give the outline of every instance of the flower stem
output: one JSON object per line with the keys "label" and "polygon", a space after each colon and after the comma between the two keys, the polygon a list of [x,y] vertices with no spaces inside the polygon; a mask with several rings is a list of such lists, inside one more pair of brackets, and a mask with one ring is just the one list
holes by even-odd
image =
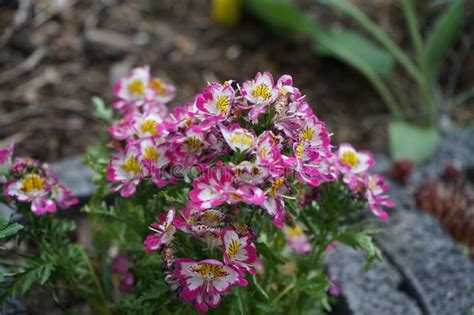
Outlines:
{"label": "flower stem", "polygon": [[275,304],[290,291],[295,287],[295,282],[294,282],[288,286],[282,291],[273,299],[271,303],[274,304]]}
{"label": "flower stem", "polygon": [[104,314],[110,314],[110,313],[107,306],[108,302],[103,290],[93,268],[87,255],[83,247],[79,246],[77,247],[84,261],[87,266],[92,277],[96,287],[98,291],[103,304],[103,307],[100,308],[103,309]]}

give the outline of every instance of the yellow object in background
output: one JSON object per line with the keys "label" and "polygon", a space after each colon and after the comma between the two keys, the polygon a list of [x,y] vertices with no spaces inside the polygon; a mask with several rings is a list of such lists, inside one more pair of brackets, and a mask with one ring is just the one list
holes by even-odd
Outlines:
{"label": "yellow object in background", "polygon": [[240,21],[241,15],[241,0],[212,0],[211,15],[213,21],[217,23],[231,26],[236,24]]}

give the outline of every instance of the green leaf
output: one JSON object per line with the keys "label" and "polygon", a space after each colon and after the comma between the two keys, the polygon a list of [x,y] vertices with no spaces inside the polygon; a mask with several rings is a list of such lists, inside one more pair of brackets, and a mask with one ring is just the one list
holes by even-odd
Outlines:
{"label": "green leaf", "polygon": [[138,299],[138,301],[142,303],[151,300],[155,300],[159,301],[161,296],[168,292],[169,291],[169,287],[164,283],[156,283],[155,285],[143,293]]}
{"label": "green leaf", "polygon": [[389,125],[389,140],[391,156],[394,160],[404,158],[409,159],[416,163],[420,163],[426,160],[432,156],[437,148],[439,137],[438,131],[434,128],[424,128],[401,121],[392,121]]}
{"label": "green leaf", "polygon": [[256,244],[257,250],[258,253],[262,255],[272,263],[279,264],[284,264],[285,262],[284,258],[279,255],[269,248],[267,244],[261,242]]}
{"label": "green leaf", "polygon": [[5,217],[1,216],[0,217],[0,230],[2,230],[8,225],[8,221]]}
{"label": "green leaf", "polygon": [[16,223],[8,225],[8,223],[5,218],[2,217],[0,220],[0,239],[3,239],[14,235],[18,233],[19,230],[23,229],[23,226],[20,224]]}
{"label": "green leaf", "polygon": [[423,82],[423,78],[422,74],[409,58],[407,54],[403,52],[399,46],[389,38],[387,34],[362,11],[350,1],[346,0],[318,0],[323,4],[339,10],[346,15],[354,20],[370,34],[381,45],[385,48],[387,52],[391,54],[410,75],[419,83]]}
{"label": "green leaf", "polygon": [[391,80],[393,69],[393,58],[385,51],[377,47],[370,41],[357,33],[346,30],[337,30],[329,32],[306,14],[290,3],[277,0],[246,0],[244,3],[249,10],[255,15],[269,25],[275,30],[279,31],[294,32],[300,32],[309,36],[313,41],[313,46],[317,52],[334,57],[346,63],[362,73],[374,87],[395,116],[400,114],[397,102],[381,77]]}
{"label": "green leaf", "polygon": [[44,265],[41,271],[40,285],[41,284],[45,284],[47,280],[49,280],[50,277],[52,272],[55,268],[54,264],[50,263],[49,263],[45,265]]}
{"label": "green leaf", "polygon": [[318,26],[307,16],[303,14],[293,5],[288,2],[279,0],[244,0],[244,4],[249,11],[261,19],[275,31],[280,32],[292,32],[312,29]]}
{"label": "green leaf", "polygon": [[[372,84],[393,114],[396,116],[400,116],[400,110],[396,100],[379,74],[380,71],[363,56],[357,54],[353,54],[351,48],[347,46],[344,42],[328,34],[313,32],[313,38],[317,46],[322,46],[323,51],[329,52],[334,57],[344,62],[353,67],[366,77],[368,81]],[[382,72],[386,72],[386,70],[382,70]]]}
{"label": "green leaf", "polygon": [[436,73],[438,67],[450,48],[461,27],[464,13],[464,0],[458,0],[451,4],[448,10],[438,18],[430,34],[429,35],[425,49],[424,63],[426,74],[431,77]]}
{"label": "green leaf", "polygon": [[[376,46],[373,42],[364,37],[358,33],[344,29],[336,29],[328,33],[328,40],[330,39],[343,45],[346,50],[351,52],[353,58],[357,58],[366,64],[375,72],[383,78],[392,78],[394,61],[390,54]],[[321,54],[333,56],[333,57],[340,58],[340,54],[329,47],[324,45],[324,40],[319,40],[320,36],[315,36],[315,50]],[[345,58],[342,60],[347,62],[354,67],[350,59]]]}
{"label": "green leaf", "polygon": [[357,250],[362,250],[367,256],[367,261],[365,266],[365,270],[368,271],[372,263],[376,260],[381,260],[382,256],[380,251],[373,241],[373,236],[380,233],[382,231],[376,229],[359,231],[357,226],[353,226],[353,228],[348,228],[343,234],[339,235],[336,239],[340,242]]}
{"label": "green leaf", "polygon": [[244,314],[249,314],[248,303],[249,305],[249,300],[247,296],[247,292],[245,288],[239,287],[238,287],[234,289],[233,294],[234,295],[235,295],[236,302],[232,308],[230,313],[231,315],[235,314],[246,315]]}
{"label": "green leaf", "polygon": [[255,276],[252,276],[252,280],[253,281],[249,282],[251,287],[255,288],[256,292],[260,294],[264,299],[265,301],[269,301],[270,299],[269,295],[268,294],[265,290],[265,289],[261,287],[257,280]]}
{"label": "green leaf", "polygon": [[95,109],[94,116],[107,124],[111,123],[113,119],[113,109],[109,107],[107,107],[102,99],[96,96],[92,97],[92,102],[95,107]]}

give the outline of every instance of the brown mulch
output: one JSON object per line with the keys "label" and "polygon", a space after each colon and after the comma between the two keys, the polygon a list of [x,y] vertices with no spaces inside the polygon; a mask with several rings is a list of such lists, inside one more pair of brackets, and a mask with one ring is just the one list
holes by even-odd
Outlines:
{"label": "brown mulch", "polygon": [[[386,150],[386,124],[389,117],[383,104],[366,80],[356,72],[334,59],[318,57],[311,51],[309,42],[301,38],[287,38],[272,34],[253,18],[245,14],[239,26],[231,28],[215,25],[209,17],[209,0],[120,1],[66,0],[61,1],[43,0],[4,1],[0,5],[0,145],[14,138],[18,143],[19,153],[50,161],[66,156],[85,152],[86,148],[105,138],[105,128],[94,119],[91,97],[97,95],[111,102],[113,83],[134,66],[149,64],[155,74],[176,85],[179,91],[174,106],[192,100],[193,95],[201,90],[207,81],[233,79],[241,81],[253,77],[257,71],[270,70],[276,76],[286,73],[293,75],[295,83],[308,98],[320,119],[327,122],[335,142],[352,142],[359,146],[379,152]],[[399,9],[388,0],[375,7],[366,4],[368,10],[377,10],[395,21]],[[404,37],[397,28],[389,28],[390,22],[379,21],[395,39],[402,41]],[[317,8],[314,12],[324,21],[331,17]]]}

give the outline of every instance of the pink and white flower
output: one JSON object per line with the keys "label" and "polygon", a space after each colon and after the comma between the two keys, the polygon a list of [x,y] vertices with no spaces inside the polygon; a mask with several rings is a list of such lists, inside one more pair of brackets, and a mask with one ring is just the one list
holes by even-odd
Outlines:
{"label": "pink and white flower", "polygon": [[285,226],[283,229],[287,237],[287,241],[288,245],[293,252],[303,255],[308,254],[311,250],[311,245],[307,236],[304,232],[301,226],[297,225],[291,227]]}
{"label": "pink and white flower", "polygon": [[13,153],[15,146],[15,142],[12,142],[11,144],[6,147],[2,148],[0,148],[0,166],[5,166],[10,167],[12,163],[12,159]]}
{"label": "pink and white flower", "polygon": [[258,118],[261,114],[265,113],[268,105],[274,102],[277,98],[279,94],[279,90],[274,84],[272,75],[268,72],[264,72],[263,74],[259,72],[252,81],[246,81],[243,83],[241,93],[245,100],[246,100],[252,105],[246,106],[241,106],[241,108],[246,109],[250,109],[248,115],[248,119],[254,124],[258,123]]}
{"label": "pink and white flower", "polygon": [[279,93],[278,89],[274,86],[274,82],[272,74],[268,72],[260,73],[259,71],[256,75],[254,80],[249,81],[245,81],[242,86],[242,94],[246,100],[253,104],[266,105],[272,103],[277,98]]}
{"label": "pink and white flower", "polygon": [[347,173],[358,174],[365,172],[376,164],[371,153],[364,151],[356,151],[351,144],[341,144],[337,152],[337,158],[340,165],[343,173]]}
{"label": "pink and white flower", "polygon": [[38,215],[43,215],[49,213],[54,213],[57,209],[56,205],[49,195],[51,187],[48,179],[44,174],[30,173],[25,175],[19,180],[12,179],[7,181],[4,186],[4,195],[15,198],[21,202],[31,202],[31,209],[33,214]]}
{"label": "pink and white flower", "polygon": [[161,214],[158,219],[158,223],[151,224],[150,229],[156,233],[148,235],[144,242],[146,252],[149,253],[156,250],[160,250],[166,245],[172,242],[176,229],[174,225],[173,225],[175,217],[175,209],[171,209],[165,214]]}
{"label": "pink and white flower", "polygon": [[190,199],[196,208],[203,210],[211,208],[215,208],[227,202],[232,203],[232,199],[235,189],[232,187],[233,181],[232,171],[230,167],[224,166],[220,163],[218,163],[215,168],[210,169],[199,178],[194,180],[193,185],[193,189],[189,194]]}
{"label": "pink and white flower", "polygon": [[206,140],[206,131],[196,126],[188,128],[184,133],[175,137],[174,141],[170,150],[173,154],[175,164],[179,164],[184,167],[188,168],[196,164],[204,149],[208,147],[208,143]]}
{"label": "pink and white flower", "polygon": [[144,169],[140,161],[140,152],[136,145],[129,145],[123,150],[118,151],[111,159],[107,171],[108,175],[107,177],[110,182],[119,184],[113,188],[112,191],[119,191],[123,197],[128,197],[134,194],[137,186],[144,175]]}
{"label": "pink and white flower", "polygon": [[133,69],[130,74],[119,81],[115,86],[114,92],[115,96],[120,100],[113,105],[117,109],[123,109],[128,106],[132,105],[137,106],[141,106],[145,104],[147,100],[151,99],[153,96],[153,92],[148,87],[150,80],[150,71],[148,65],[143,67]]}
{"label": "pink and white flower", "polygon": [[303,127],[299,130],[298,135],[298,139],[300,143],[308,143],[311,147],[316,148],[320,148],[324,150],[328,149],[330,144],[329,133],[328,135],[324,122],[320,121],[314,115],[307,120]]}
{"label": "pink and white flower", "polygon": [[332,155],[328,152],[321,151],[314,148],[307,141],[302,143],[295,143],[293,149],[295,156],[294,161],[296,174],[298,179],[307,184],[314,187],[319,186],[321,183],[335,180],[336,176],[335,170],[331,162]]}
{"label": "pink and white flower", "polygon": [[284,169],[283,163],[282,156],[280,152],[280,147],[282,142],[282,138],[274,135],[271,131],[265,131],[259,136],[257,145],[256,150],[257,163],[262,166],[265,166],[268,171],[272,176],[281,176]]}
{"label": "pink and white flower", "polygon": [[231,164],[233,169],[235,182],[239,184],[250,185],[259,185],[263,184],[265,180],[268,175],[266,168],[260,166],[254,163],[248,161],[244,161],[236,165]]}
{"label": "pink and white flower", "polygon": [[228,128],[224,127],[221,123],[220,129],[224,138],[233,151],[240,152],[245,152],[250,150],[254,147],[256,143],[256,139],[254,135],[249,131],[243,128],[240,128],[238,124],[233,125]]}
{"label": "pink and white flower", "polygon": [[55,201],[61,208],[65,209],[75,205],[80,201],[76,198],[72,196],[72,192],[62,184],[54,177],[55,178],[51,178],[52,185],[51,186],[51,199]]}
{"label": "pink and white flower", "polygon": [[394,206],[394,204],[385,193],[387,192],[389,188],[381,175],[370,175],[366,177],[366,182],[367,190],[366,195],[369,206],[371,210],[379,219],[384,221],[388,219],[388,214],[383,210],[383,206],[390,208]]}
{"label": "pink and white flower", "polygon": [[225,216],[221,211],[210,209],[202,211],[193,209],[187,209],[180,211],[181,217],[176,217],[174,224],[178,229],[187,233],[191,234],[207,244],[209,248],[214,248],[222,245],[220,240],[221,232]]}
{"label": "pink and white flower", "polygon": [[274,225],[279,228],[283,228],[283,224],[286,218],[285,206],[283,196],[287,191],[284,179],[282,177],[277,179],[273,182],[271,187],[267,190],[265,196],[265,200],[262,206],[267,212],[270,216]]}
{"label": "pink and white flower", "polygon": [[176,89],[173,85],[166,83],[164,83],[161,79],[157,78],[152,78],[150,82],[149,83],[148,87],[153,93],[153,99],[159,104],[166,104],[172,101],[174,98],[176,94]]}
{"label": "pink and white flower", "polygon": [[115,95],[118,100],[113,104],[113,107],[118,110],[128,113],[132,113],[137,111],[139,107],[144,107],[148,109],[154,108],[163,109],[162,105],[171,101],[175,96],[176,91],[173,85],[165,83],[160,79],[151,77],[149,67],[147,66],[137,68],[133,69],[129,75],[123,78],[115,85],[114,92]]}
{"label": "pink and white flower", "polygon": [[293,94],[294,93],[296,89],[291,85],[293,85],[293,81],[291,76],[289,75],[282,75],[277,82],[276,86],[278,89],[281,95],[286,96],[289,94]]}
{"label": "pink and white flower", "polygon": [[144,114],[135,115],[133,118],[132,130],[135,135],[140,138],[153,137],[157,136],[160,132],[159,127],[162,122],[163,122],[163,118],[159,114],[155,113],[146,113]]}
{"label": "pink and white flower", "polygon": [[253,275],[257,274],[252,265],[257,260],[256,253],[256,249],[250,238],[251,238],[250,234],[248,233],[240,237],[232,227],[228,227],[224,229],[223,228],[221,236],[224,250],[224,262],[227,264],[231,264],[241,271],[247,271]]}
{"label": "pink and white flower", "polygon": [[111,135],[117,140],[121,141],[133,136],[133,132],[132,127],[134,120],[133,122],[133,117],[130,115],[118,121],[114,122],[114,123],[108,130]]}
{"label": "pink and white flower", "polygon": [[234,96],[234,90],[230,84],[231,83],[224,83],[223,85],[216,83],[211,83],[204,91],[202,94],[198,94],[196,98],[195,105],[199,112],[199,113],[203,115],[204,120],[210,122],[220,121],[224,121],[229,115],[233,104]]}
{"label": "pink and white flower", "polygon": [[4,148],[0,148],[0,184],[4,183],[6,180],[6,173],[10,171],[10,169],[12,166],[12,158],[15,145],[14,141],[10,145]]}
{"label": "pink and white flower", "polygon": [[246,286],[247,282],[241,273],[230,266],[226,265],[219,261],[211,259],[203,260],[197,262],[191,259],[186,258],[176,259],[176,268],[173,272],[174,276],[179,279],[180,286],[182,287],[181,294],[183,300],[192,302],[194,306],[199,312],[204,313],[208,311],[209,307],[216,308],[220,305],[221,299],[221,295],[229,293],[234,285]]}

